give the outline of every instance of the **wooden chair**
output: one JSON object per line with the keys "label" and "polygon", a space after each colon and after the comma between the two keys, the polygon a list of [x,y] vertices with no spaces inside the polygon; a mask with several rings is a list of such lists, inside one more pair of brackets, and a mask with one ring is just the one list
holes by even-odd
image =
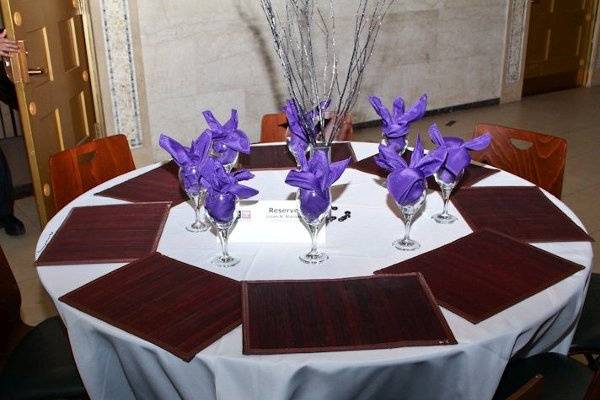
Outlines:
{"label": "wooden chair", "polygon": [[543,375],[537,374],[524,385],[507,398],[506,400],[536,400],[540,399],[540,397],[543,385]]}
{"label": "wooden chair", "polygon": [[47,399],[86,398],[87,395],[74,361],[64,327],[58,317],[50,318],[33,327],[24,324],[20,318],[21,296],[16,282],[2,249],[0,248],[0,357],[0,399]]}
{"label": "wooden chair", "polygon": [[474,137],[489,132],[492,136],[492,142],[487,149],[472,154],[473,159],[505,170],[530,181],[560,198],[561,196],[567,149],[567,143],[564,139],[544,134],[490,124],[478,124],[475,129]]}
{"label": "wooden chair", "polygon": [[600,274],[596,273],[592,273],[585,300],[577,327],[574,336],[569,352],[571,355],[578,354],[583,354],[586,358],[590,369],[596,371],[600,370]]}
{"label": "wooden chair", "polygon": [[106,181],[124,173],[132,171],[135,167],[127,139],[125,135],[115,135],[89,142],[71,149],[65,150],[51,156],[49,160],[49,169],[54,205],[54,212],[56,212],[82,193]]}
{"label": "wooden chair", "polygon": [[[524,396],[533,396],[537,394],[539,399],[548,400],[599,400],[600,378],[600,372],[594,373],[583,365],[571,358],[557,353],[543,353],[530,357],[510,361],[505,370],[495,394],[493,400],[515,399],[515,395],[520,393]],[[537,397],[516,397],[516,399],[534,399]],[[537,378],[540,374],[543,378],[543,383]]]}
{"label": "wooden chair", "polygon": [[[282,142],[286,141],[287,133],[287,118],[285,113],[277,113],[273,114],[264,114],[261,121],[261,142]],[[348,141],[352,139],[353,129],[353,123],[352,116],[349,114],[344,120],[336,139],[340,141]]]}

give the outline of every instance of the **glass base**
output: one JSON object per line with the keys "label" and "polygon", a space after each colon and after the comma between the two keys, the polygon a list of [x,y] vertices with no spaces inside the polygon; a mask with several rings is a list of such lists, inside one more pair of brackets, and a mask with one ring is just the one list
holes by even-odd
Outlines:
{"label": "glass base", "polygon": [[399,240],[395,240],[392,244],[396,249],[404,251],[412,251],[417,249],[420,248],[420,244],[417,242],[411,239],[397,239]]}
{"label": "glass base", "polygon": [[208,224],[197,221],[188,226],[186,226],[186,230],[190,232],[194,232],[194,233],[207,231],[208,230],[210,226]]}
{"label": "glass base", "polygon": [[306,254],[302,255],[299,256],[299,259],[303,262],[307,264],[319,264],[329,259],[329,257],[326,253],[319,251],[315,252],[310,252]]}
{"label": "glass base", "polygon": [[230,255],[226,255],[220,254],[218,255],[213,257],[210,261],[211,265],[218,267],[229,268],[227,267],[232,267],[236,265],[240,262],[240,259],[232,256]]}
{"label": "glass base", "polygon": [[457,219],[456,217],[450,214],[437,213],[439,214],[432,215],[432,217],[431,218],[440,224],[449,224],[454,223]]}

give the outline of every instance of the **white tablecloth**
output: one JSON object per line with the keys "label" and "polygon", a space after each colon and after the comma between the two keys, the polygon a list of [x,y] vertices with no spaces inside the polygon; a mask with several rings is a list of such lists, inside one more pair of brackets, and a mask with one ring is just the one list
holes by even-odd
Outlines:
{"label": "white tablecloth", "polygon": [[[584,270],[516,305],[476,325],[446,310],[442,310],[459,344],[452,346],[417,347],[362,351],[260,356],[242,355],[241,325],[202,351],[189,364],[154,345],[57,301],[58,297],[123,265],[115,264],[39,267],[38,273],[67,327],[76,361],[87,390],[93,399],[311,399],[485,399],[491,397],[509,358],[517,353],[525,355],[552,350],[566,353],[583,299],[592,260],[592,246],[587,242],[534,244],[538,247],[585,266]],[[436,192],[428,194],[425,212],[414,224],[412,234],[423,246],[415,252],[399,252],[390,243],[403,233],[403,225],[380,180],[372,176],[349,168],[333,188],[334,203],[341,211],[352,210],[352,217],[346,221],[331,223],[328,228],[326,250],[331,257],[328,263],[317,266],[306,266],[296,256],[307,249],[305,245],[231,244],[231,252],[243,259],[237,267],[226,269],[212,268],[207,260],[219,250],[217,242],[211,233],[195,234],[183,229],[193,218],[193,209],[186,203],[171,209],[158,249],[163,254],[238,280],[331,278],[368,275],[378,269],[431,250],[470,233],[470,229],[462,218],[452,225],[438,225],[429,217],[443,206],[440,196]],[[62,210],[48,223],[38,242],[37,255],[74,206],[124,203],[92,194],[156,167],[152,165],[132,172],[101,185],[78,198]],[[259,199],[285,199],[296,191],[283,183],[287,171],[260,171],[250,185],[260,190]],[[477,186],[532,185],[518,177],[502,172],[480,181]],[[377,152],[376,144],[352,143],[359,160]],[[560,201],[549,195],[550,199],[581,226],[579,219]],[[450,211],[459,215],[451,204]]]}

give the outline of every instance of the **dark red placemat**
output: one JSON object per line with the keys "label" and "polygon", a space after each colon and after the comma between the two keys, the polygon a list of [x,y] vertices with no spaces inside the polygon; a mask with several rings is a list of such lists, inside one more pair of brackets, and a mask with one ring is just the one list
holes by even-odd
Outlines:
{"label": "dark red placemat", "polygon": [[357,170],[383,178],[386,178],[389,172],[380,167],[375,163],[374,156],[370,156],[359,161],[352,163],[349,167]]}
{"label": "dark red placemat", "polygon": [[[351,163],[349,167],[366,173],[378,176],[382,178],[386,178],[389,172],[382,168],[377,165],[375,161],[375,154],[362,160]],[[407,163],[410,163],[410,159],[413,151],[408,149],[401,155]]]}
{"label": "dark red placemat", "polygon": [[[239,168],[256,169],[277,169],[296,168],[296,163],[286,145],[266,145],[256,146],[252,145],[250,154],[240,154],[238,161]],[[347,158],[356,159],[356,158],[350,142],[341,142],[332,144],[332,161],[339,161]]]}
{"label": "dark red placemat", "polygon": [[175,260],[158,253],[154,253],[149,256],[127,265],[97,279],[59,298],[63,302],[82,311],[143,339],[149,341],[183,359],[188,362],[200,351],[241,323],[241,306],[240,283],[236,281],[208,271]]}
{"label": "dark red placemat", "polygon": [[400,276],[386,276],[323,280],[285,281],[259,281],[242,283],[244,354],[265,354],[353,350],[387,348],[406,346],[456,344],[455,339],[421,274],[407,274]]}
{"label": "dark red placemat", "polygon": [[478,323],[582,270],[582,266],[527,244],[522,243],[502,234],[488,230],[483,230],[469,235],[447,245],[375,272],[375,274],[403,274],[413,272],[422,273],[438,303],[473,323]]}
{"label": "dark red placemat", "polygon": [[493,229],[525,242],[554,242],[577,241],[593,241],[593,239],[556,206],[536,187],[479,187],[460,190],[452,195],[451,201],[474,231],[485,228]]}
{"label": "dark red placemat", "polygon": [[175,206],[187,200],[187,195],[182,191],[178,176],[178,166],[172,161],[171,161],[159,167],[107,189],[97,193],[95,195],[119,199],[131,202],[146,202],[169,201]]}
{"label": "dark red placemat", "polygon": [[[470,187],[485,178],[499,172],[497,169],[487,168],[477,165],[471,163],[465,170],[463,177],[459,183],[459,188]],[[382,178],[387,178],[388,172],[380,167],[375,163],[374,156],[372,156],[356,162],[350,165],[350,168],[353,168],[363,172],[378,176]],[[439,191],[439,186],[436,182],[433,176],[428,178],[428,188]],[[403,158],[410,158],[410,151],[408,151],[403,154]]]}
{"label": "dark red placemat", "polygon": [[46,265],[83,264],[95,263],[126,262],[133,261],[155,251],[157,247],[163,228],[169,213],[170,202],[156,202],[154,203],[141,203],[80,207],[73,208],[67,216],[58,230],[53,235],[36,262],[37,266]]}

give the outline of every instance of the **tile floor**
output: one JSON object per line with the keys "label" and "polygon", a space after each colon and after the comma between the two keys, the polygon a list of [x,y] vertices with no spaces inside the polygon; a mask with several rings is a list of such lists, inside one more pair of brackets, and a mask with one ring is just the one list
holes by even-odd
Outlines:
{"label": "tile floor", "polygon": [[[569,144],[569,150],[563,192],[563,201],[574,210],[583,221],[591,235],[600,240],[600,209],[595,201],[600,197],[600,182],[598,148],[600,148],[600,86],[589,89],[579,89],[554,93],[527,98],[520,102],[456,112],[429,117],[420,122],[416,126],[417,131],[425,135],[428,124],[436,122],[447,135],[470,137],[474,126],[478,122],[488,122],[548,133],[566,138]],[[24,221],[28,230],[25,236],[13,238],[0,231],[0,244],[4,250],[12,267],[22,293],[22,319],[29,324],[35,324],[56,312],[51,301],[40,284],[32,263],[35,245],[40,232],[33,197],[16,201],[16,215]],[[378,129],[365,129],[355,132],[356,140],[378,142],[380,137]],[[595,259],[594,270],[600,273],[600,262]],[[593,250],[597,254],[600,249],[600,245],[596,242]],[[456,121],[450,126],[445,125],[451,121]]]}

